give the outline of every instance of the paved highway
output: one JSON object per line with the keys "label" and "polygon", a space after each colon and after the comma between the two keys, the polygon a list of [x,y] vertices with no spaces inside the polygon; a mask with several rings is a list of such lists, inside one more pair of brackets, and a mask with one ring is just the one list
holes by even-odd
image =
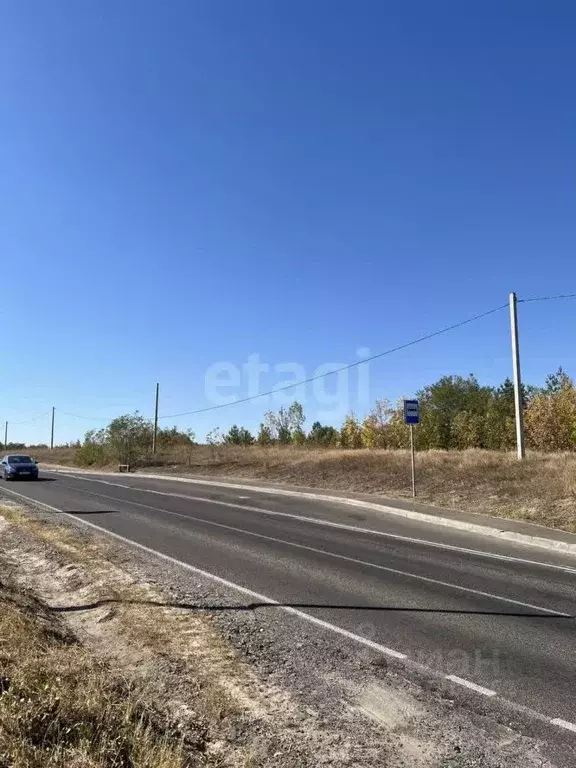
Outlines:
{"label": "paved highway", "polygon": [[576,669],[575,638],[576,558],[409,520],[372,511],[255,491],[148,478],[46,473],[44,482],[7,484],[3,487],[97,525],[125,538],[244,588],[248,603],[274,601],[308,617],[323,631],[339,632],[343,642],[369,646],[375,652],[422,665],[455,679],[455,684],[470,687],[478,696],[501,697],[542,714],[570,737],[570,725],[576,722]]}

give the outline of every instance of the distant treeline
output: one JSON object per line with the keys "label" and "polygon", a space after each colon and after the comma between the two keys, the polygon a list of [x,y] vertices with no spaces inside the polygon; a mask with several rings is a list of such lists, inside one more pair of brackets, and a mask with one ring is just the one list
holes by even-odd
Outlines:
{"label": "distant treeline", "polygon": [[[469,448],[481,448],[493,450],[512,450],[515,445],[514,390],[512,381],[508,378],[498,387],[482,385],[474,375],[465,376],[442,376],[438,381],[425,387],[416,394],[420,404],[421,422],[415,430],[415,438],[418,449],[462,450]],[[257,435],[253,436],[247,429],[235,425],[221,437],[217,431],[208,436],[208,440],[242,445],[259,444],[297,444],[358,449],[365,448],[405,449],[408,441],[407,427],[404,423],[402,402],[395,404],[381,399],[362,420],[350,413],[339,428],[315,422],[307,433],[304,429],[305,420],[302,405],[295,403],[287,409],[267,413]],[[573,381],[561,368],[546,377],[544,386],[525,386],[522,393],[527,445],[532,449],[542,451],[576,451],[576,389]]]}
{"label": "distant treeline", "polygon": [[[446,376],[417,392],[421,413],[421,422],[414,431],[418,450],[434,449],[455,450],[478,448],[494,450],[512,450],[515,444],[514,393],[512,381],[508,378],[498,387],[481,385],[474,375],[465,376]],[[206,442],[210,445],[262,446],[285,445],[355,449],[387,448],[396,449],[407,447],[408,435],[403,419],[402,402],[395,405],[381,399],[364,418],[359,419],[351,412],[339,427],[314,422],[307,431],[303,406],[298,401],[285,408],[267,412],[256,435],[243,426],[233,425],[225,434],[216,428],[207,435]],[[547,376],[543,387],[527,386],[522,390],[527,446],[540,451],[576,451],[576,389],[573,381],[561,368]],[[77,461],[82,464],[103,464],[118,461],[134,464],[150,461],[153,436],[153,423],[138,413],[117,417],[104,429],[88,432],[83,442],[76,445]],[[157,451],[164,453],[176,452],[192,459],[196,439],[192,431],[182,431],[174,428],[158,430]]]}

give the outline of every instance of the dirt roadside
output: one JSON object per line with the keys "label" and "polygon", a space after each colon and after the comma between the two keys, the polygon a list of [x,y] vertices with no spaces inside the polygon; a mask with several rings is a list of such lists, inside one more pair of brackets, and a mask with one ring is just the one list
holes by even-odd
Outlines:
{"label": "dirt roadside", "polygon": [[397,669],[368,652],[358,653],[278,612],[247,609],[241,599],[196,576],[89,531],[72,521],[64,523],[55,515],[3,502],[0,520],[0,572],[33,593],[91,651],[144,690],[206,766],[308,768],[335,766],[346,768],[512,768],[553,767],[538,739],[522,736],[515,722],[501,723],[481,709],[468,709],[442,691],[408,679]]}

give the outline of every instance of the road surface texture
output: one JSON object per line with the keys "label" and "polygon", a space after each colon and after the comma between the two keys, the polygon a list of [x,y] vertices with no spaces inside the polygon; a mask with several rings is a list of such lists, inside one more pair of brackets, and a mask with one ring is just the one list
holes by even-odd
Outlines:
{"label": "road surface texture", "polygon": [[132,476],[125,477],[44,472],[40,482],[5,483],[2,488],[47,505],[139,545],[174,560],[199,576],[215,577],[218,586],[236,593],[250,610],[258,606],[269,615],[287,610],[294,625],[303,625],[318,642],[329,636],[351,654],[366,654],[404,667],[420,679],[440,680],[473,707],[499,712],[502,723],[521,717],[527,729],[552,745],[559,765],[576,765],[576,558],[367,510],[255,491]]}

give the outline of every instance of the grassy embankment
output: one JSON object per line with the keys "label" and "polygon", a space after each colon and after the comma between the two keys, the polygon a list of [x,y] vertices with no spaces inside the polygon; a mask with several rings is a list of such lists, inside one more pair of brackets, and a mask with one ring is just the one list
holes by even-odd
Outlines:
{"label": "grassy embankment", "polygon": [[[418,501],[441,506],[523,520],[576,533],[576,454],[531,453],[525,462],[518,462],[514,454],[476,450],[458,452],[430,451],[417,454]],[[410,468],[408,452],[403,451],[315,449],[289,447],[285,448],[273,447],[199,446],[190,453],[160,454],[148,468],[174,473],[189,473],[195,475],[251,478],[280,483],[401,498],[410,496]],[[74,449],[62,448],[35,454],[41,462],[74,464]]]}

